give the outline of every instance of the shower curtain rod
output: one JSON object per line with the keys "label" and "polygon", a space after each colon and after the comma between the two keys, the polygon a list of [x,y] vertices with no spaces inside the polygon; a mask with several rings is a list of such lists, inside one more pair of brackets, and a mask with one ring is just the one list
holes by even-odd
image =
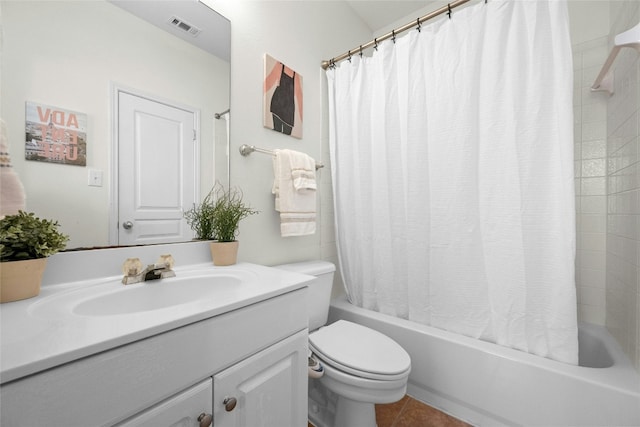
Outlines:
{"label": "shower curtain rod", "polygon": [[363,50],[372,47],[377,47],[378,42],[391,38],[395,39],[396,36],[405,31],[415,27],[419,29],[422,23],[428,20],[445,13],[449,13],[449,18],[451,18],[451,10],[470,1],[471,0],[456,0],[415,20],[389,32],[366,43],[344,53],[331,59],[322,61],[321,65],[323,69],[326,69],[345,59],[350,59],[353,54],[361,54]]}

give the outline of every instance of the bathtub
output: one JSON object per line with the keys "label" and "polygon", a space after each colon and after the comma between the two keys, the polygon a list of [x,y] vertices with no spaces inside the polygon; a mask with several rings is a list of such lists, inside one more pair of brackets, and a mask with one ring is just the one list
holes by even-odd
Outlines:
{"label": "bathtub", "polygon": [[412,360],[412,371],[409,379],[408,394],[445,412],[476,426],[510,426],[515,425],[538,426],[640,426],[640,377],[613,338],[604,327],[588,324],[580,324],[580,364],[585,366],[570,365],[386,315],[359,308],[350,304],[343,296],[332,301],[329,322],[343,319],[364,325],[390,336],[407,350]]}

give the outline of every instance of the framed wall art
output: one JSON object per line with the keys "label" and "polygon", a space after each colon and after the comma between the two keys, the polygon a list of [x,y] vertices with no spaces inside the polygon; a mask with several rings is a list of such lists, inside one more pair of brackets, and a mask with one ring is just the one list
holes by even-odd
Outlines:
{"label": "framed wall art", "polygon": [[86,166],[86,135],[87,118],[86,114],[48,105],[26,101],[26,122],[25,159],[28,160],[69,165]]}
{"label": "framed wall art", "polygon": [[281,62],[266,54],[265,59],[264,102],[264,126],[278,132],[298,138],[302,138],[303,118],[303,107],[302,76]]}

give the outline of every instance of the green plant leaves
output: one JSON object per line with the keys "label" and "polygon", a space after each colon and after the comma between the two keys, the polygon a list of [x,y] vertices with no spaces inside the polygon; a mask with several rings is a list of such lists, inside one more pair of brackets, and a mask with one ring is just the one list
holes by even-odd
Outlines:
{"label": "green plant leaves", "polygon": [[213,227],[214,215],[213,205],[211,201],[212,193],[210,192],[204,199],[200,205],[195,206],[183,214],[188,224],[196,234],[196,239],[203,240],[210,240],[214,238],[214,231]]}
{"label": "green plant leaves", "polygon": [[231,188],[227,191],[220,183],[217,183],[199,205],[195,206],[184,214],[185,219],[196,234],[196,239],[209,240],[217,240],[223,242],[234,241],[237,234],[240,221],[250,215],[256,214],[259,212],[251,208],[243,202],[243,194],[238,188]]}
{"label": "green plant leaves", "polygon": [[0,262],[15,261],[48,257],[65,248],[70,237],[58,231],[59,223],[55,221],[37,218],[34,213],[20,212],[15,215],[8,215],[0,220]]}

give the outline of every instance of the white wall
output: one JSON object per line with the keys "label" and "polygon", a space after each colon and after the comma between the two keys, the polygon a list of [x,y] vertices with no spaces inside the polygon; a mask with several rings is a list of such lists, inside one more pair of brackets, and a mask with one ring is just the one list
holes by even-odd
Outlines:
{"label": "white wall", "polygon": [[[110,179],[111,115],[110,83],[114,82],[162,98],[201,109],[201,167],[203,192],[212,185],[213,131],[213,114],[228,108],[228,63],[204,52],[104,1],[2,1],[2,82],[1,113],[7,125],[12,162],[25,187],[27,198],[27,209],[40,216],[60,220],[62,231],[72,235],[68,247],[107,245]],[[24,160],[25,101],[32,101],[85,113],[88,119],[86,167],[52,164]],[[103,187],[88,187],[88,169],[103,170]]]}
{"label": "white wall", "polygon": [[[242,158],[237,148],[244,143],[267,149],[286,148],[305,152],[328,165],[328,130],[326,96],[326,78],[320,66],[321,60],[330,58],[370,39],[371,33],[344,2],[322,1],[211,1],[214,8],[232,21],[231,134],[231,182],[233,186],[240,186],[247,200],[262,213],[248,218],[241,223],[239,236],[240,246],[240,259],[270,265],[301,260],[321,258],[336,261],[329,166],[319,171],[318,232],[312,236],[282,238],[279,233],[279,215],[275,212],[271,188],[273,180],[272,161],[269,156],[257,152]],[[303,139],[298,139],[264,128],[262,124],[263,104],[264,54],[270,55],[291,67],[303,77],[304,116]]]}
{"label": "white wall", "polygon": [[607,214],[606,179],[607,157],[606,152],[607,104],[608,94],[601,92],[592,92],[590,88],[608,55],[607,36],[602,36],[591,40],[573,45],[574,79],[574,154],[575,159],[576,227],[577,248],[576,255],[576,280],[579,320],[604,325],[606,308],[605,295],[606,257],[606,218]]}
{"label": "white wall", "polygon": [[[633,49],[626,48],[621,50],[614,64],[614,94],[608,99],[607,112],[607,198],[608,204],[606,254],[606,325],[625,351],[640,372],[640,129],[640,55]],[[616,35],[631,28],[640,22],[640,2],[633,0],[611,2],[611,30],[609,38],[610,45]]]}
{"label": "white wall", "polygon": [[572,44],[574,45],[586,42],[609,34],[609,0],[568,0],[568,7],[570,19],[570,33]]}
{"label": "white wall", "polygon": [[614,81],[614,94],[591,92],[590,88],[611,50],[613,39],[617,34],[634,26],[640,21],[640,3],[632,0],[619,1],[570,1],[574,58],[574,108],[576,175],[577,242],[576,277],[579,319],[605,325],[640,371],[640,156],[639,128],[640,118],[640,64],[638,53],[632,49],[623,49],[613,63]]}
{"label": "white wall", "polygon": [[570,33],[573,50],[574,76],[574,147],[576,187],[576,283],[579,320],[604,325],[606,306],[605,298],[606,228],[606,111],[607,95],[600,92],[592,92],[590,88],[608,54],[607,37],[609,30],[609,2],[596,0],[570,0],[568,4],[570,20]]}

